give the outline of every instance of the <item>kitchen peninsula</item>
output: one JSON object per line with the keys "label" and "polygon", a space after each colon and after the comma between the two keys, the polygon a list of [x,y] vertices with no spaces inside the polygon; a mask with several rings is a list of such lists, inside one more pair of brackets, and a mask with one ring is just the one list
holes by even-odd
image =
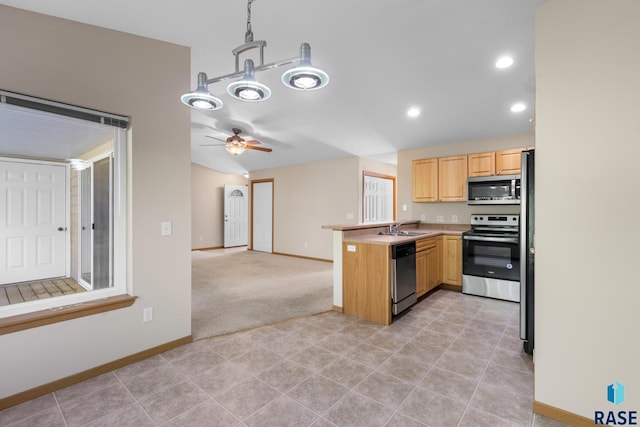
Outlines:
{"label": "kitchen peninsula", "polygon": [[419,221],[404,221],[396,228],[399,232],[389,236],[390,227],[397,223],[387,223],[348,225],[326,225],[322,228],[333,230],[333,280],[334,310],[378,323],[387,325],[392,322],[391,290],[392,277],[391,258],[391,246],[409,242],[416,242],[416,290],[418,298],[439,286],[461,291],[462,254],[461,234],[470,228],[466,224],[426,224]]}

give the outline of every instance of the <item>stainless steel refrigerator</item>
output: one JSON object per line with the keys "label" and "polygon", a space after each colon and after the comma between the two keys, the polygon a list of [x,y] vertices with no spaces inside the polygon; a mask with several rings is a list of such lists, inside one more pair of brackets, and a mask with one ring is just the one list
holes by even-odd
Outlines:
{"label": "stainless steel refrigerator", "polygon": [[535,301],[534,274],[534,261],[535,249],[534,244],[535,226],[535,179],[534,168],[535,150],[522,151],[521,188],[520,240],[520,337],[523,341],[524,351],[529,354],[533,354],[534,346],[534,305]]}

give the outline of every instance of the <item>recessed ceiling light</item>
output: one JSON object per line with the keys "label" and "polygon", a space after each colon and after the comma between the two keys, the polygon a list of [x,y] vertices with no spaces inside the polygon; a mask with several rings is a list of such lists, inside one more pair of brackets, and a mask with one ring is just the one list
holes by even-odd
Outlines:
{"label": "recessed ceiling light", "polygon": [[407,112],[407,115],[410,117],[416,117],[420,115],[420,111],[419,108],[415,107],[411,107]]}
{"label": "recessed ceiling light", "polygon": [[516,103],[512,105],[510,109],[511,112],[518,113],[523,111],[526,109],[526,105],[523,103]]}
{"label": "recessed ceiling light", "polygon": [[495,66],[500,69],[502,69],[510,67],[514,63],[514,59],[512,57],[508,56],[504,56],[502,57],[501,57],[496,61]]}

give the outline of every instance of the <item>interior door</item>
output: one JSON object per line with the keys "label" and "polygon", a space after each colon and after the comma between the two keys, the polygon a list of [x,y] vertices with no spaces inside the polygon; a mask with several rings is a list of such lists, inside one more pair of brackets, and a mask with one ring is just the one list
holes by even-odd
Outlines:
{"label": "interior door", "polygon": [[67,213],[66,208],[67,166],[13,161],[0,161],[0,237],[0,284],[37,280],[65,276],[67,272]]}
{"label": "interior door", "polygon": [[224,247],[231,247],[247,245],[248,241],[248,190],[247,186],[231,185],[224,185]]}
{"label": "interior door", "polygon": [[252,239],[252,249],[256,251],[268,252],[272,253],[273,209],[273,181],[264,181],[262,182],[252,182]]}

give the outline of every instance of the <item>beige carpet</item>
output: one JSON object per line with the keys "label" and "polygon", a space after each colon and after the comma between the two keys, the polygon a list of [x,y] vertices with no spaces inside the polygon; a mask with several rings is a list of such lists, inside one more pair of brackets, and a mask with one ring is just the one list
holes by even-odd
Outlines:
{"label": "beige carpet", "polygon": [[244,250],[192,251],[192,333],[194,340],[261,326],[289,319],[318,313],[331,310],[333,305],[332,272],[333,264],[325,262]]}

